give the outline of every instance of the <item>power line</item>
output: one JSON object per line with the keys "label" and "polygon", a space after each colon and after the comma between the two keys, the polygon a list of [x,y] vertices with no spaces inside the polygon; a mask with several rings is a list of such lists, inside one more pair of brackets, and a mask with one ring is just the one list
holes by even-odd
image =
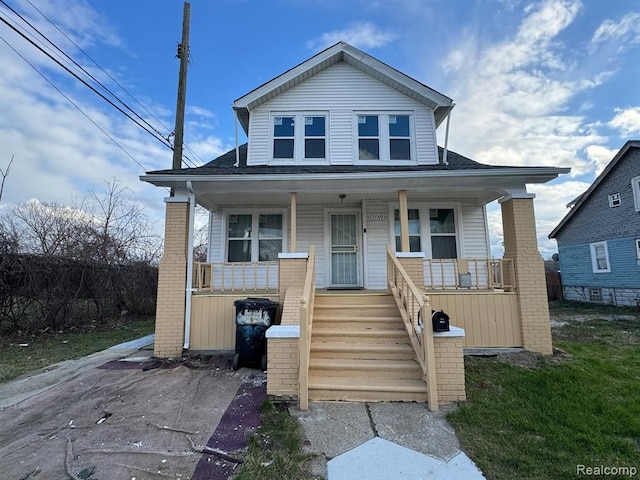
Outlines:
{"label": "power line", "polygon": [[[0,1],[3,4],[24,22],[28,25],[53,47],[71,62],[105,91],[151,129],[151,131],[137,121],[93,87],[46,51],[33,40],[28,37],[16,27],[12,25],[4,18],[0,16],[0,19],[17,33],[65,70],[125,116],[131,120],[144,130],[170,149],[174,148],[166,137],[122,100],[113,92],[77,62],[61,49],[45,35],[3,0]],[[149,110],[121,85],[92,58],[46,16],[28,0],[27,2],[73,44],[102,71],[135,101],[148,113],[166,129],[168,128],[149,111]],[[195,163],[185,155],[182,160],[187,166],[196,167]],[[197,158],[197,154],[186,145],[184,146]],[[203,162],[198,158],[201,164]]]}
{"label": "power line", "polygon": [[24,61],[33,69],[59,93],[96,127],[103,133],[144,171],[148,171],[149,170],[145,167],[136,159],[119,143],[107,132],[101,127],[69,97],[63,92],[52,82],[34,65],[12,46],[5,38],[0,35],[0,39],[20,57]]}

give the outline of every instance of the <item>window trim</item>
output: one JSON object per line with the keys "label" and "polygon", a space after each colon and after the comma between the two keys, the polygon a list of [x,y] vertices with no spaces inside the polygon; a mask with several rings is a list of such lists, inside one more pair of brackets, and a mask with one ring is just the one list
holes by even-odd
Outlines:
{"label": "window trim", "polygon": [[[353,111],[353,147],[354,151],[353,156],[355,164],[362,165],[413,165],[417,164],[416,134],[415,127],[415,111],[365,111]],[[379,159],[368,160],[359,158],[359,145],[358,116],[378,116]],[[393,138],[401,139],[406,137],[391,137],[389,129],[389,116],[409,116],[409,125],[410,159],[396,160],[391,160],[390,147],[390,140]],[[373,137],[362,137],[365,138],[375,138]]]}
{"label": "window trim", "polygon": [[[611,266],[609,257],[608,252],[608,248],[607,241],[596,242],[590,243],[590,253],[591,257],[592,269],[593,273],[611,273]],[[606,263],[606,268],[602,269],[598,268],[596,253],[596,247],[604,246],[604,251]]]}
{"label": "window trim", "polygon": [[[419,210],[420,226],[420,240],[422,251],[427,259],[433,259],[431,241],[431,232],[429,218],[429,209],[452,209],[454,212],[455,232],[457,259],[465,258],[462,221],[461,204],[457,202],[430,202],[426,201],[418,202],[414,202],[408,201],[408,210],[415,209]],[[395,252],[394,210],[399,210],[399,202],[389,202],[388,207],[388,213],[389,241]]]}
{"label": "window trim", "polygon": [[638,176],[631,179],[631,186],[633,194],[634,200],[635,209],[636,211],[640,211],[640,176]]}
{"label": "window trim", "polygon": [[635,241],[636,258],[639,262],[640,260],[640,238],[636,238]]}
{"label": "window trim", "polygon": [[[330,116],[328,111],[311,111],[270,111],[269,118],[268,141],[268,164],[273,165],[296,165],[329,164],[330,140]],[[274,130],[276,117],[294,117],[294,133],[293,137],[294,145],[294,151],[293,158],[278,158],[274,157],[274,144],[276,139]],[[307,137],[305,134],[305,117],[325,117],[325,132],[324,137]],[[323,138],[325,142],[325,158],[305,158],[305,140],[308,138]]]}
{"label": "window trim", "polygon": [[[222,210],[222,238],[221,259],[224,264],[237,263],[266,263],[266,261],[259,261],[259,216],[262,214],[278,214],[282,215],[282,253],[288,253],[288,221],[289,217],[286,209],[270,208],[233,208]],[[228,262],[229,243],[228,226],[228,219],[230,215],[252,215],[251,256],[250,262]],[[258,236],[253,236],[254,230]]]}

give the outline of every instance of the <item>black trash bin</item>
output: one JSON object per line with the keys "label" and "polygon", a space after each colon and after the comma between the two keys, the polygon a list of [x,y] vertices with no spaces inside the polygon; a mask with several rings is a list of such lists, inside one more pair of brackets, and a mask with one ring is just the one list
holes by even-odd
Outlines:
{"label": "black trash bin", "polygon": [[236,338],[235,353],[233,359],[233,369],[236,370],[244,363],[258,366],[265,371],[267,366],[265,332],[273,323],[279,303],[265,298],[247,298],[243,300],[237,300],[233,303],[236,308]]}

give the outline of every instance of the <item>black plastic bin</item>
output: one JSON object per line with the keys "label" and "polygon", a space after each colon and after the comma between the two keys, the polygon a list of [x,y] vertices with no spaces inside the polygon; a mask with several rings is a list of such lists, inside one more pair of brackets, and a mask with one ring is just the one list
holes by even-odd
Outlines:
{"label": "black plastic bin", "polygon": [[274,321],[279,303],[265,298],[247,298],[243,300],[237,300],[233,303],[236,308],[236,338],[235,353],[233,359],[233,369],[237,370],[244,363],[259,366],[263,371],[267,368],[265,332]]}

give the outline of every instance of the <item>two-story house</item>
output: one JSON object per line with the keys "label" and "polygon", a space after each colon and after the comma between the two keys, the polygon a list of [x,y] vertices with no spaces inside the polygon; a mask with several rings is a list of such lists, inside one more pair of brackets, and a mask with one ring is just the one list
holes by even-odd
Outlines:
{"label": "two-story house", "polygon": [[570,204],[571,209],[549,236],[556,239],[558,245],[563,292],[565,298],[569,300],[625,306],[640,306],[640,141],[634,140],[626,143],[586,191]]}
{"label": "two-story house", "polygon": [[[525,185],[546,182],[569,170],[552,167],[516,167],[483,165],[437,145],[436,128],[447,128],[454,102],[444,95],[341,41],[234,101],[233,106],[238,120],[249,141],[201,167],[149,172],[140,178],[155,185],[174,188],[175,196],[167,198],[165,249],[160,268],[155,349],[156,356],[176,356],[187,350],[234,349],[234,301],[251,295],[276,299],[281,305],[280,324],[268,329],[268,392],[273,395],[298,396],[304,406],[306,399],[429,400],[430,405],[464,399],[463,347],[519,347],[547,354],[552,352],[543,263],[537,250],[533,198]],[[210,238],[207,263],[194,263],[191,254],[194,204],[198,203],[210,211]],[[504,228],[505,259],[491,258],[485,205],[497,199],[501,202]],[[432,308],[446,311],[453,325],[449,332],[432,333],[429,322]]]}

